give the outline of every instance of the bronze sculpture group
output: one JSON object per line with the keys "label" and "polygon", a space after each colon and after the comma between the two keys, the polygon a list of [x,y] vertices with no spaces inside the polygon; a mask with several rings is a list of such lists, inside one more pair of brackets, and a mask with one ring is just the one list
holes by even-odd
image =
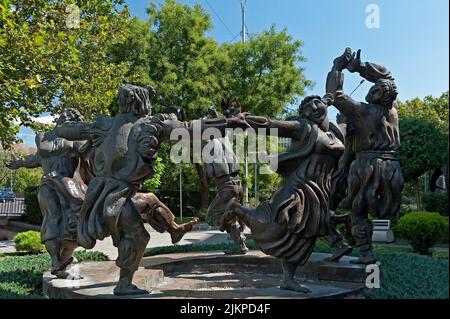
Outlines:
{"label": "bronze sculpture group", "polygon": [[[279,136],[291,138],[292,142],[289,150],[277,156],[278,167],[276,173],[282,177],[282,183],[271,199],[254,208],[241,205],[242,188],[238,177],[239,167],[233,158],[206,164],[208,174],[217,180],[218,193],[208,209],[208,221],[228,232],[237,246],[226,254],[247,254],[243,231],[246,226],[250,228],[254,241],[263,252],[281,260],[283,275],[280,288],[308,293],[308,288],[294,280],[295,270],[307,261],[313,251],[317,239],[322,239],[337,250],[328,260],[336,262],[352,250],[335,227],[342,220],[333,211],[339,204],[351,211],[351,231],[360,253],[357,263],[370,264],[376,262],[372,253],[370,213],[379,218],[392,218],[398,215],[403,179],[399,164],[395,157],[400,144],[396,106],[397,87],[389,71],[384,66],[360,61],[360,51],[353,53],[348,47],[343,54],[335,59],[327,78],[325,96],[307,96],[299,106],[298,116],[284,121],[278,121],[242,112],[237,103],[223,103],[221,117],[211,108],[209,119],[199,121],[201,133],[209,128],[219,129],[224,139],[204,139],[203,143],[215,143],[222,149],[229,147],[225,137],[226,128],[258,129],[258,133],[271,134],[275,128]],[[175,244],[198,220],[181,225],[176,224],[172,212],[152,193],[139,193],[140,185],[153,175],[153,166],[162,143],[169,142],[171,131],[181,127],[193,133],[193,122],[182,122],[171,112],[152,114],[150,99],[155,93],[152,87],[125,85],[119,91],[119,113],[116,117],[100,116],[87,123],[77,111],[70,109],[63,113],[52,131],[36,136],[37,153],[27,158],[14,160],[9,164],[10,168],[43,166],[44,174],[39,192],[39,203],[43,214],[42,239],[52,258],[52,274],[62,278],[67,277],[66,268],[74,261],[73,252],[76,247],[93,248],[97,240],[110,236],[118,250],[117,265],[120,269],[120,277],[114,292],[117,296],[148,293],[134,285],[132,281],[150,237],[144,226],[145,221],[159,232],[168,232]],[[367,103],[355,101],[343,92],[343,70],[359,73],[365,79],[374,83],[366,98]],[[338,125],[328,122],[327,108],[332,105],[341,112]]]}

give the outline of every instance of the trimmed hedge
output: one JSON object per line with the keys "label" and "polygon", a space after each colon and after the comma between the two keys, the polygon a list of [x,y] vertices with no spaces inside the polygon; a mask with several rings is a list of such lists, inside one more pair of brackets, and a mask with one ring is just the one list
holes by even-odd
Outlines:
{"label": "trimmed hedge", "polygon": [[103,252],[82,250],[83,251],[75,251],[74,256],[79,262],[86,261],[109,261],[109,257],[103,253],[101,253]]}
{"label": "trimmed hedge", "polygon": [[449,214],[449,208],[448,193],[446,192],[425,192],[422,196],[422,203],[424,210],[432,212],[437,212],[444,216],[448,216]]}
{"label": "trimmed hedge", "polygon": [[45,298],[42,294],[42,277],[43,273],[50,269],[51,262],[49,254],[38,254],[40,255],[19,256],[0,258],[0,299],[27,298],[33,299],[40,298]]}
{"label": "trimmed hedge", "polygon": [[45,246],[41,242],[40,232],[35,231],[27,231],[25,232],[19,233],[13,238],[15,245],[15,250],[20,251],[31,253],[38,253],[45,252]]}
{"label": "trimmed hedge", "polygon": [[[23,256],[13,256],[0,258],[0,299],[15,299],[19,298],[38,299],[47,298],[42,293],[42,277],[43,273],[49,270],[51,266],[51,260],[48,253],[42,254]],[[107,256],[100,252],[92,251],[77,251],[74,256],[80,261],[91,261],[108,260]]]}
{"label": "trimmed hedge", "polygon": [[406,215],[400,218],[395,228],[399,236],[407,240],[412,246],[414,251],[423,254],[429,254],[429,249],[435,245],[436,243],[448,240],[448,231],[449,229],[448,220],[436,213],[426,212],[414,212]]}
{"label": "trimmed hedge", "polygon": [[449,281],[448,254],[446,259],[440,258],[434,258],[415,254],[388,252],[390,253],[375,252],[375,257],[381,262],[380,271],[380,289],[366,289],[364,295],[370,299],[449,299],[449,288],[448,283]]}

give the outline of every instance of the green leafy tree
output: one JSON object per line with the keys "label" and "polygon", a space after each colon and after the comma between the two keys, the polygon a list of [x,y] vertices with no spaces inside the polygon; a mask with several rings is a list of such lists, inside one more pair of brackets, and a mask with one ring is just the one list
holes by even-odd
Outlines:
{"label": "green leafy tree", "polygon": [[[111,54],[115,63],[129,61],[130,67],[126,77],[128,82],[151,84],[156,88],[157,95],[153,103],[157,112],[168,106],[174,106],[184,109],[188,120],[206,117],[208,107],[214,105],[219,109],[221,99],[237,98],[245,111],[249,111],[259,115],[276,116],[282,113],[287,105],[296,102],[297,97],[304,93],[304,88],[312,84],[304,78],[303,70],[300,64],[305,60],[301,53],[302,42],[293,40],[286,30],[278,32],[273,27],[259,35],[251,35],[249,42],[218,45],[215,40],[207,36],[207,32],[213,27],[208,12],[199,5],[191,6],[168,0],[160,5],[152,4],[148,10],[149,18],[146,22],[133,18],[127,25],[128,34],[124,42],[113,47]],[[209,203],[208,192],[210,185],[202,163],[194,166],[198,176],[195,185],[199,186],[202,199],[200,208],[207,208]],[[176,175],[171,167],[167,156],[164,163],[172,175]],[[166,178],[164,182],[173,188],[177,180]]]}
{"label": "green leafy tree", "polygon": [[405,179],[414,183],[416,190],[416,196],[417,208],[420,204],[419,177],[428,171],[446,164],[448,159],[448,136],[441,131],[431,122],[419,117],[402,117],[399,122],[401,145],[399,153],[399,158]]}
{"label": "green leafy tree", "polygon": [[[449,93],[448,91],[441,94],[439,97],[427,96],[423,99],[417,98],[398,103],[398,112],[400,118],[419,118],[432,124],[444,135],[447,141],[446,147],[443,143],[439,144],[442,149],[435,156],[439,157],[443,154],[446,158],[444,163],[434,167],[427,166],[427,171],[435,169],[442,166],[443,168],[447,186],[449,184],[448,165],[448,143],[449,121]],[[414,185],[416,189],[418,189],[417,185]],[[405,141],[401,140],[402,144]]]}
{"label": "green leafy tree", "polygon": [[0,154],[0,188],[5,187],[10,187],[11,185],[16,193],[23,193],[27,187],[34,187],[39,185],[42,174],[42,168],[37,168],[33,169],[21,168],[17,170],[12,171],[5,166],[6,162],[7,162],[12,158],[9,154],[3,151]]}
{"label": "green leafy tree", "polygon": [[256,114],[271,117],[278,117],[285,110],[287,105],[298,102],[298,97],[304,95],[305,87],[309,87],[313,84],[304,77],[302,64],[306,58],[301,54],[302,42],[294,39],[288,34],[286,28],[278,33],[273,25],[271,28],[259,34],[251,35],[249,41],[222,45],[220,51],[225,53],[216,61],[222,65],[219,69],[220,83],[220,89],[225,97],[234,97],[238,99],[243,110]]}
{"label": "green leafy tree", "polygon": [[398,102],[398,112],[400,117],[417,117],[425,119],[435,124],[444,134],[448,134],[449,126],[449,91],[442,93],[440,97],[427,96],[423,99],[416,98],[402,102]]}
{"label": "green leafy tree", "polygon": [[147,192],[157,192],[161,185],[161,178],[164,174],[165,170],[165,166],[161,157],[160,157],[154,162],[153,167],[153,169],[154,173],[152,177],[153,178],[148,179],[142,184],[141,189],[142,191]]}
{"label": "green leafy tree", "polygon": [[10,0],[1,0],[0,8],[0,140],[5,149],[14,141],[19,124],[39,130],[45,129],[31,119],[47,111],[54,114],[67,107],[73,107],[80,110],[88,119],[99,113],[108,113],[108,107],[120,84],[127,69],[127,63],[113,63],[109,57],[109,50],[112,45],[123,40],[123,25],[128,18],[128,11],[117,7],[123,4],[124,0],[32,0],[28,1]]}

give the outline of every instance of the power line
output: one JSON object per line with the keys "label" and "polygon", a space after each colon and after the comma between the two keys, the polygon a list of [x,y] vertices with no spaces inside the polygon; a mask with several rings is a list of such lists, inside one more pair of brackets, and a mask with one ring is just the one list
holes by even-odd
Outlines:
{"label": "power line", "polygon": [[225,43],[230,43],[234,41],[240,34],[241,36],[241,31],[237,33],[237,34],[229,41]]}
{"label": "power line", "polygon": [[206,3],[213,13],[219,20],[224,26],[232,37],[234,36],[233,32],[230,29],[226,24],[222,18],[220,16],[214,9],[211,4],[210,4],[208,0],[205,0]]}

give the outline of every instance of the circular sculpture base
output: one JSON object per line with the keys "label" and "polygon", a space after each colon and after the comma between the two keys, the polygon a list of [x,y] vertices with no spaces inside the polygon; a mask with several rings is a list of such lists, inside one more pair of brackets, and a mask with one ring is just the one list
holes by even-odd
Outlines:
{"label": "circular sculpture base", "polygon": [[306,264],[297,271],[296,278],[302,281],[312,292],[307,294],[278,289],[281,278],[281,266],[279,260],[256,251],[251,251],[247,255],[237,256],[231,256],[218,252],[169,254],[143,258],[140,269],[135,273],[134,282],[137,286],[152,291],[147,295],[118,297],[113,295],[113,290],[119,276],[119,270],[114,262],[83,262],[74,267],[84,278],[80,280],[58,279],[46,272],[43,277],[43,286],[44,294],[52,298],[76,299],[95,298],[127,298],[142,299],[165,298],[298,298],[331,298],[362,297],[361,293],[365,286],[366,273],[364,265],[356,265],[348,263],[353,257],[345,257],[338,263],[330,263],[322,261],[328,254],[314,253]]}

